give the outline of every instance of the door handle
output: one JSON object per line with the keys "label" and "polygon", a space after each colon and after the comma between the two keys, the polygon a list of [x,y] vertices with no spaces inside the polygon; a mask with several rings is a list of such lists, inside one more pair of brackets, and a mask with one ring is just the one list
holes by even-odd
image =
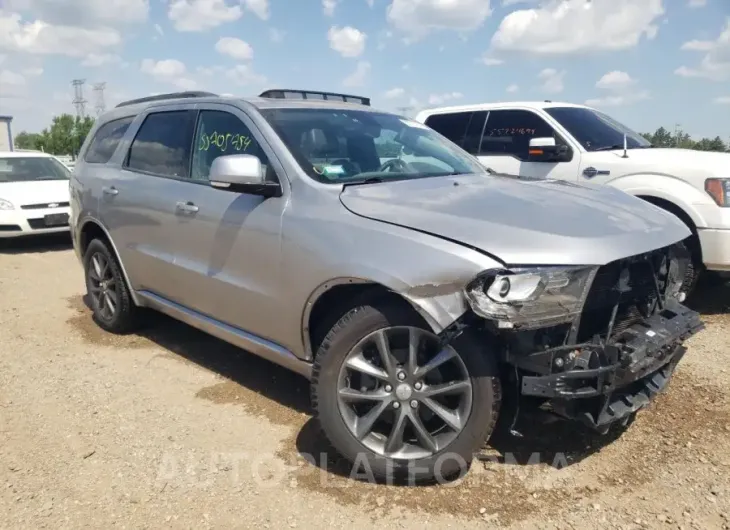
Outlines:
{"label": "door handle", "polygon": [[102,189],[102,193],[106,195],[115,196],[119,193],[118,189],[117,189],[113,186],[111,187],[103,187]]}
{"label": "door handle", "polygon": [[183,213],[195,213],[199,211],[199,207],[193,203],[189,201],[185,202],[179,201],[181,202],[177,202],[176,207],[177,210]]}

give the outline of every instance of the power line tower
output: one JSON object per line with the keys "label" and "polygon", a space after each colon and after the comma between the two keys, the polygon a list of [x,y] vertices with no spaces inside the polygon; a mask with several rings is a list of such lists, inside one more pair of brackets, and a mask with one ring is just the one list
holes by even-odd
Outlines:
{"label": "power line tower", "polygon": [[103,113],[106,109],[104,95],[104,91],[106,86],[106,82],[101,82],[93,85],[93,90],[95,94],[95,109],[97,116]]}
{"label": "power line tower", "polygon": [[414,110],[414,107],[412,106],[399,106],[401,107],[397,107],[397,109],[400,113],[404,115],[408,115],[410,112]]}
{"label": "power line tower", "polygon": [[86,110],[85,107],[87,102],[84,98],[83,87],[85,80],[81,79],[76,79],[71,82],[74,88],[74,98],[72,102],[76,109],[76,113],[79,118],[84,118],[86,114]]}

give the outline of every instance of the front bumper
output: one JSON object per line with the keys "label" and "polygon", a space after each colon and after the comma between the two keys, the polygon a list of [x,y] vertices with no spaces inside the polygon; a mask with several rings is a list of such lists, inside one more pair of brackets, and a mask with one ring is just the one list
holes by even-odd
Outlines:
{"label": "front bumper", "polygon": [[46,215],[70,214],[70,207],[61,207],[59,208],[27,209],[4,210],[0,212],[0,239],[5,238],[13,238],[44,234],[65,232],[69,232],[69,225],[65,224],[60,226],[46,226],[44,220]]}
{"label": "front bumper", "polygon": [[698,230],[698,235],[700,242],[702,254],[702,259],[707,269],[715,271],[730,271],[730,229],[707,229],[703,228]]}
{"label": "front bumper", "polygon": [[[563,416],[577,420],[596,430],[603,430],[612,423],[625,419],[649,403],[667,384],[676,366],[686,351],[681,342],[704,328],[699,314],[679,304],[675,303],[651,317],[628,328],[608,344],[586,344],[560,347],[531,355],[517,364],[550,366],[553,373],[542,375],[523,375],[521,379],[521,393],[525,396],[548,398],[554,411]],[[570,359],[570,369],[556,372],[556,359]]]}

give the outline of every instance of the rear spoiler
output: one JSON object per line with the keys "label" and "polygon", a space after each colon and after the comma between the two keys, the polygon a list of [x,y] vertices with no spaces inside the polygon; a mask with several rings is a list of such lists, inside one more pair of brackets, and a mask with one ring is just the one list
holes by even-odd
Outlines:
{"label": "rear spoiler", "polygon": [[289,89],[273,89],[262,92],[259,97],[265,98],[284,99],[295,99],[336,101],[353,103],[370,106],[370,98],[354,95],[329,92],[307,90]]}

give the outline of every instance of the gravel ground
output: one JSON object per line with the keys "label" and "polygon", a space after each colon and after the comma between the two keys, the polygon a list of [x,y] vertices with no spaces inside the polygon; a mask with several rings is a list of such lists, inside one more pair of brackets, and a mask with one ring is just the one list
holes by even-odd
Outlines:
{"label": "gravel ground", "polygon": [[502,441],[486,448],[463,481],[446,486],[408,487],[355,482],[319,433],[310,415],[306,380],[169,319],[156,315],[142,334],[123,337],[107,335],[94,325],[83,300],[83,274],[66,238],[15,243],[0,249],[0,528],[315,528],[330,527],[457,528],[463,526],[513,528],[661,528],[730,529],[730,354],[726,339],[730,318],[730,285],[706,287],[692,303],[705,315],[707,329],[695,337],[668,390],[619,437],[595,437],[562,422],[526,421],[523,440]]}

